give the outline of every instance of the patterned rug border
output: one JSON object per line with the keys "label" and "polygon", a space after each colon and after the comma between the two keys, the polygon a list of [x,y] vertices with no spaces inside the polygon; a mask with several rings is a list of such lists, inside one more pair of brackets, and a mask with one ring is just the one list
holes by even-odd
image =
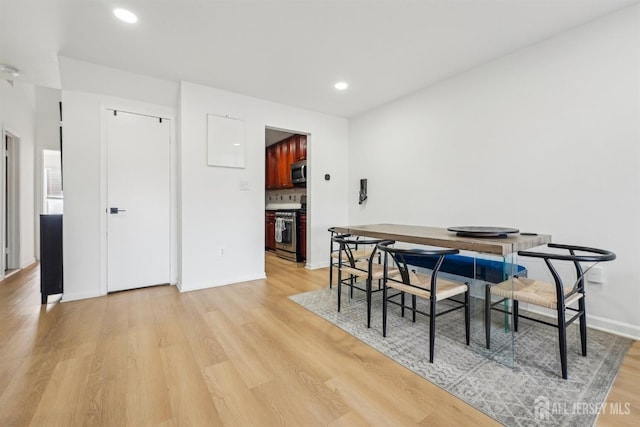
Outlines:
{"label": "patterned rug border", "polygon": [[[415,323],[399,315],[399,307],[391,306],[388,321],[388,335],[383,339],[381,331],[381,293],[374,294],[372,312],[372,327],[367,329],[365,323],[366,307],[362,292],[357,292],[351,300],[344,291],[342,312],[337,313],[336,288],[326,288],[289,296],[291,300],[358,339],[408,369],[503,424],[509,426],[587,426],[595,423],[599,412],[580,410],[586,408],[598,408],[606,399],[623,359],[634,340],[588,328],[589,353],[586,358],[578,354],[577,326],[572,325],[568,331],[569,379],[564,381],[560,375],[557,341],[548,339],[549,334],[558,336],[551,328],[531,322],[521,322],[519,331],[514,337],[517,364],[511,368],[481,355],[465,345],[461,311],[437,318],[436,351],[434,363],[428,363],[428,330],[425,318]],[[510,344],[500,341],[500,333],[496,343],[492,342],[492,348]],[[479,332],[476,328],[472,333],[472,339],[478,339]]]}

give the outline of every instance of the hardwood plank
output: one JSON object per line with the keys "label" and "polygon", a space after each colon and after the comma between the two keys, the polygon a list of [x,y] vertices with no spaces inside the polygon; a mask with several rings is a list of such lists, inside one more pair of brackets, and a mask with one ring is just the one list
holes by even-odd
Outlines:
{"label": "hardwood plank", "polygon": [[277,418],[256,397],[251,389],[247,387],[244,381],[232,363],[228,361],[224,361],[215,365],[207,367],[204,371],[206,382],[223,425],[237,426],[278,425]]}
{"label": "hardwood plank", "polygon": [[164,347],[160,349],[163,370],[165,374],[165,386],[169,396],[169,401],[172,417],[177,425],[203,426],[208,425],[222,425],[213,401],[210,395],[203,375],[188,347],[184,346],[175,345],[168,347]]}
{"label": "hardwood plank", "polygon": [[[158,338],[153,328],[137,328],[127,336],[127,347],[126,386],[125,390],[127,399],[126,403],[127,425],[160,425],[173,420],[171,409],[171,402],[165,377],[165,371]],[[179,365],[172,367],[172,372],[181,370]]]}
{"label": "hardwood plank", "polygon": [[216,338],[223,346],[226,354],[238,371],[248,387],[253,387],[273,379],[273,371],[270,366],[270,361],[262,357],[261,351],[260,347],[251,341],[244,330],[232,321],[226,314],[219,311],[213,311],[206,314],[206,318],[210,327],[214,332]]}
{"label": "hardwood plank", "polygon": [[598,417],[596,425],[599,426],[636,427],[640,424],[640,342],[636,340],[627,354],[614,383],[608,395],[604,409]]}
{"label": "hardwood plank", "polygon": [[57,426],[65,426],[86,425],[83,417],[84,411],[80,410],[87,402],[83,400],[89,397],[84,394],[90,371],[93,358],[89,355],[77,358],[64,360],[57,363],[31,421],[30,424],[36,426],[48,425]]}

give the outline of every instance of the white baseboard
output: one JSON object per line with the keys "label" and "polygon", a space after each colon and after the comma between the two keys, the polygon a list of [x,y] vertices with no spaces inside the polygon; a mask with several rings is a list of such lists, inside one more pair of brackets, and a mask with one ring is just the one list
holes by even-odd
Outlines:
{"label": "white baseboard", "polygon": [[622,336],[636,340],[640,340],[640,326],[634,325],[605,318],[597,316],[592,316],[587,313],[587,323],[588,327]]}
{"label": "white baseboard", "polygon": [[306,263],[305,268],[312,270],[329,267],[329,263],[327,260],[326,262],[316,263],[310,264],[312,263]]}
{"label": "white baseboard", "polygon": [[204,289],[221,286],[224,286],[239,283],[257,280],[265,279],[266,276],[263,272],[262,274],[250,275],[238,277],[229,278],[220,280],[190,283],[189,284],[179,283],[177,285],[180,292],[185,292]]}
{"label": "white baseboard", "polygon": [[65,292],[62,296],[61,302],[67,302],[85,299],[94,298],[103,296],[107,295],[105,294],[90,292],[71,293]]}
{"label": "white baseboard", "polygon": [[33,257],[22,263],[20,269],[25,269],[27,268],[36,262],[37,262],[36,258],[34,257]]}
{"label": "white baseboard", "polygon": [[[640,340],[640,326],[630,324],[609,319],[597,316],[589,315],[587,310],[587,326],[590,328],[636,340]],[[548,312],[543,311],[534,306],[522,304],[521,309],[547,317],[551,319],[555,319],[555,315],[552,315]]]}

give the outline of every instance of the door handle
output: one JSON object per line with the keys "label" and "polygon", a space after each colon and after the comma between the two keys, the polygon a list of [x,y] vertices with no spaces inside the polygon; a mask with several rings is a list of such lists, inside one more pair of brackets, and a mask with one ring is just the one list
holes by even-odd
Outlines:
{"label": "door handle", "polygon": [[110,207],[109,209],[109,213],[112,214],[118,214],[120,212],[126,212],[126,210],[124,209],[120,209],[116,207]]}

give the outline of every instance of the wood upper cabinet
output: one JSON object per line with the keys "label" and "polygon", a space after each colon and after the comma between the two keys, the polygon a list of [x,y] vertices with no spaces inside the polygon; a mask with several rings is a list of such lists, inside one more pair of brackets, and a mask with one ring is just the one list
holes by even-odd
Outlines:
{"label": "wood upper cabinet", "polygon": [[276,151],[270,147],[266,151],[266,162],[265,171],[266,175],[265,180],[267,189],[274,189],[278,188],[278,170],[277,166],[278,164]]}
{"label": "wood upper cabinet", "polygon": [[307,156],[307,139],[306,135],[295,135],[295,156],[294,161],[306,160]]}
{"label": "wood upper cabinet", "polygon": [[279,176],[280,188],[293,188],[293,183],[291,182],[290,169],[291,164],[293,159],[293,152],[290,142],[285,141],[279,144],[279,149],[280,149],[278,166],[279,170]]}
{"label": "wood upper cabinet", "polygon": [[274,189],[293,188],[294,186],[291,180],[290,168],[292,163],[306,159],[306,135],[295,135],[287,139],[271,146],[266,149],[265,181],[266,185],[266,189]]}

